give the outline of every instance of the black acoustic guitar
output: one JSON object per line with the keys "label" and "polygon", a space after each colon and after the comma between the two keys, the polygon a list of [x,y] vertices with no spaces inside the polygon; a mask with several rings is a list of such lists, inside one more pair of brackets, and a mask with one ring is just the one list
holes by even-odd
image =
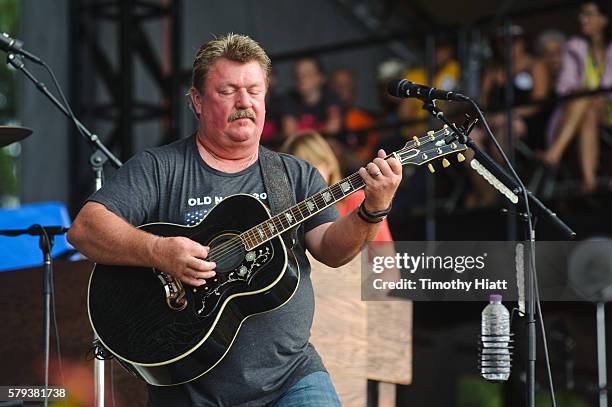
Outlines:
{"label": "black acoustic guitar", "polygon": [[[128,370],[138,377],[153,385],[175,385],[190,381],[204,374],[214,367],[229,350],[244,320],[252,315],[269,311],[284,305],[296,291],[300,274],[287,267],[288,257],[287,248],[279,235],[365,186],[359,173],[355,173],[275,216],[271,216],[267,208],[258,200],[250,195],[239,194],[228,197],[215,206],[199,224],[191,227],[165,223],[146,224],[140,227],[143,231],[162,236],[183,236],[210,247],[208,260],[216,262],[216,275],[200,287],[187,286],[170,275],[152,268],[96,265],[89,281],[88,306],[90,322],[101,344]],[[420,138],[415,137],[400,150],[390,155],[395,157],[403,164],[421,165],[444,156],[456,154],[459,161],[464,161],[461,153],[467,146],[451,140],[451,129],[445,128]],[[444,157],[444,167],[450,163]]]}

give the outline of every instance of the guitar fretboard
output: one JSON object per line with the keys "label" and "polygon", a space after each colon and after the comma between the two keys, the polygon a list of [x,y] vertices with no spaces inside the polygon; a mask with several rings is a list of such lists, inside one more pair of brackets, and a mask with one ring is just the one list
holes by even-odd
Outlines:
{"label": "guitar fretboard", "polygon": [[247,250],[251,250],[256,247],[294,227],[332,205],[365,186],[364,182],[358,172],[356,172],[305,200],[286,210],[266,221],[242,233],[240,236],[247,247]]}
{"label": "guitar fretboard", "polygon": [[[260,224],[242,233],[239,237],[249,251],[256,247],[294,227],[332,205],[365,186],[360,174],[356,172],[342,180]],[[451,130],[446,127],[436,132],[432,131],[428,132],[426,136],[419,138],[415,137],[399,150],[387,156],[384,160],[395,156],[402,165],[410,164],[421,165],[437,158],[456,152],[462,151],[466,149],[465,145],[451,139],[447,143],[446,138],[451,134]]]}

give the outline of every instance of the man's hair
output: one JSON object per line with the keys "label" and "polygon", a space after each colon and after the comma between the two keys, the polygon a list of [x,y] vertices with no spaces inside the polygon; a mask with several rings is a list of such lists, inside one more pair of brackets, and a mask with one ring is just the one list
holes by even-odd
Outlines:
{"label": "man's hair", "polygon": [[192,78],[192,86],[199,91],[202,90],[208,73],[210,69],[219,59],[224,58],[233,61],[244,63],[255,61],[259,63],[264,73],[267,85],[269,82],[271,67],[271,61],[261,46],[251,38],[245,35],[230,33],[226,35],[216,38],[205,43],[200,47],[196,55],[193,63]]}

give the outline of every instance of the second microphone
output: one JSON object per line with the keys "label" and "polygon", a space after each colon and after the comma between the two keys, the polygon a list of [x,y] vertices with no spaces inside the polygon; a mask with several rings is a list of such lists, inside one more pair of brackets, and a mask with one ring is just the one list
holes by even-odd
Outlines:
{"label": "second microphone", "polygon": [[416,84],[405,79],[393,80],[388,82],[387,87],[387,91],[390,95],[401,98],[415,98],[427,101],[428,100],[440,100],[463,101],[469,101],[468,97],[462,94],[450,91],[442,90],[424,85]]}

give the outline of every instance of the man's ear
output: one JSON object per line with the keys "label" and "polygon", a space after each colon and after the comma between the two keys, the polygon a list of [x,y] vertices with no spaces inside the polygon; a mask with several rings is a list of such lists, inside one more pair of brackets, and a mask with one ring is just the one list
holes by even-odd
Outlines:
{"label": "man's ear", "polygon": [[195,87],[191,87],[189,91],[189,95],[191,100],[191,106],[195,115],[200,118],[203,109],[202,104],[202,97]]}

